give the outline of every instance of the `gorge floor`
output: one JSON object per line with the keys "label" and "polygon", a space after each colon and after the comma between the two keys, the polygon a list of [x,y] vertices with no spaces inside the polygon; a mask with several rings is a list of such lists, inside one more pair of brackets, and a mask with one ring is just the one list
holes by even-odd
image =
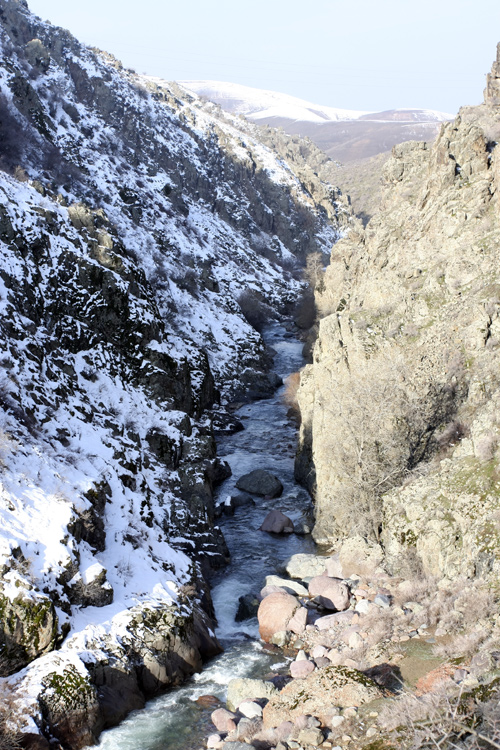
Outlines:
{"label": "gorge floor", "polygon": [[[279,537],[267,534],[258,530],[268,511],[277,507],[296,522],[311,510],[309,495],[294,481],[293,469],[296,438],[296,424],[288,417],[281,387],[271,399],[258,401],[242,406],[236,414],[246,429],[218,440],[218,455],[229,463],[233,474],[218,490],[219,503],[235,492],[235,483],[239,477],[256,468],[265,469],[279,477],[285,487],[282,496],[273,500],[256,499],[256,505],[237,508],[234,516],[224,517],[221,524],[231,555],[231,563],[214,577],[212,592],[218,623],[217,635],[225,652],[207,664],[204,669],[185,684],[149,702],[144,710],[133,713],[119,726],[103,734],[99,747],[103,750],[184,750],[200,747],[209,732],[211,709],[203,709],[194,701],[202,695],[213,695],[224,700],[228,681],[236,677],[262,677],[284,659],[281,654],[274,655],[262,648],[256,619],[240,623],[235,622],[239,596],[262,589],[266,575],[273,574],[288,557],[299,552],[313,552],[315,546],[311,538],[293,534]],[[302,366],[302,344],[280,325],[273,325],[265,333],[266,344],[276,351],[274,366],[277,373],[283,378]]]}

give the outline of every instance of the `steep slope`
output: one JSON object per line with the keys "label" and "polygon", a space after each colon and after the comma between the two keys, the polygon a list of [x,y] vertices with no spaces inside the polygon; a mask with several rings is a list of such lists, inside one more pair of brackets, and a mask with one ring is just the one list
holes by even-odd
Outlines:
{"label": "steep slope", "polygon": [[382,542],[388,568],[405,576],[420,570],[439,577],[498,575],[499,555],[498,515],[500,494],[498,440],[500,302],[499,297],[499,167],[500,109],[498,104],[500,47],[482,106],[462,108],[454,122],[443,126],[435,144],[406,143],[396,147],[384,168],[385,189],[381,207],[365,228],[360,225],[335,246],[317,301],[322,313],[313,364],[303,373],[299,395],[302,416],[302,451],[296,470],[315,489],[317,513],[315,535],[318,540],[339,545],[346,536],[359,534]]}
{"label": "steep slope", "polygon": [[428,109],[396,109],[379,112],[365,112],[339,109],[316,104],[283,94],[230,83],[211,81],[182,81],[184,87],[218,104],[229,113],[240,114],[257,123],[283,129],[286,133],[310,138],[318,147],[332,159],[344,162],[351,162],[389,151],[394,144],[415,139],[431,140],[437,135],[441,122],[454,119],[452,115]]}
{"label": "steep slope", "polygon": [[283,159],[257,138],[254,127],[217,112],[168,84],[150,82],[125,70],[112,56],[83,47],[67,32],[42,22],[30,13],[24,0],[0,0],[0,350],[1,378],[0,397],[0,663],[5,691],[14,691],[26,731],[51,735],[70,748],[84,746],[155,692],[184,678],[219,648],[212,633],[211,604],[201,572],[223,564],[228,554],[220,531],[214,524],[212,489],[229,471],[216,457],[213,429],[232,422],[226,408],[232,399],[265,396],[274,388],[261,336],[248,324],[244,313],[258,305],[262,316],[276,316],[300,294],[301,284],[292,277],[310,252],[326,252],[349,217],[338,192],[305,167],[298,151]]}

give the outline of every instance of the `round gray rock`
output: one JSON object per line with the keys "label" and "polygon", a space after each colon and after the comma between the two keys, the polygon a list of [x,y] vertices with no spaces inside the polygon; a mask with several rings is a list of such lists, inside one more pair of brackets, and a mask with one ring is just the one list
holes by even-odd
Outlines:
{"label": "round gray rock", "polygon": [[239,478],[236,483],[236,487],[244,492],[250,493],[259,496],[273,498],[279,497],[283,491],[283,486],[279,479],[266,470],[257,469]]}

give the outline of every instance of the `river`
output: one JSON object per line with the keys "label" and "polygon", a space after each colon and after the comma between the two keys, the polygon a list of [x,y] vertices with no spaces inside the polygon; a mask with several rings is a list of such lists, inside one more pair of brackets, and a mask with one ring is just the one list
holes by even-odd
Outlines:
{"label": "river", "polygon": [[[143,710],[134,712],[117,727],[103,733],[99,746],[103,750],[187,750],[201,748],[205,736],[214,731],[209,722],[210,711],[201,709],[195,702],[201,695],[214,695],[224,701],[228,682],[235,677],[262,677],[283,663],[283,657],[269,652],[259,640],[257,618],[238,624],[234,619],[238,605],[238,597],[246,593],[257,592],[263,587],[265,576],[280,570],[282,564],[294,553],[315,551],[311,538],[293,534],[282,537],[272,536],[258,530],[269,510],[277,508],[296,521],[311,509],[307,493],[294,481],[293,470],[296,441],[296,424],[288,416],[281,387],[272,398],[253,402],[240,408],[236,415],[246,427],[243,431],[217,440],[219,456],[229,462],[233,476],[223,483],[216,494],[219,501],[236,492],[235,483],[238,478],[256,468],[268,469],[281,480],[284,486],[283,496],[273,500],[256,499],[256,505],[236,508],[235,515],[220,520],[231,555],[231,563],[212,579],[212,592],[218,623],[217,635],[224,649],[224,653],[207,663],[202,672],[194,676],[182,686],[150,701]],[[273,325],[265,333],[266,343],[276,351],[274,368],[283,378],[303,366],[302,345],[280,325]]]}

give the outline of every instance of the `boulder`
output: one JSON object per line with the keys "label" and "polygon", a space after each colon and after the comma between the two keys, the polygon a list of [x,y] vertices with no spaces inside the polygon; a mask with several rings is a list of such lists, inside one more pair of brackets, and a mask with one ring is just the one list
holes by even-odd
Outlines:
{"label": "boulder", "polygon": [[295,680],[286,685],[280,693],[271,697],[263,711],[264,726],[268,728],[277,727],[284,721],[306,714],[318,716],[324,713],[332,706],[345,707],[359,706],[382,697],[381,691],[374,681],[367,677],[357,670],[340,667],[331,666],[320,670],[316,670],[302,680]]}
{"label": "boulder", "polygon": [[277,592],[269,595],[261,602],[258,612],[259,630],[260,636],[264,641],[269,642],[272,636],[278,632],[287,631],[289,623],[297,610],[301,608],[295,596],[285,593]]}
{"label": "boulder", "polygon": [[223,742],[222,737],[218,734],[211,734],[207,739],[207,748],[210,750],[218,750],[223,747]]}
{"label": "boulder", "polygon": [[314,663],[306,659],[306,660],[295,661],[290,664],[290,672],[291,676],[295,679],[304,679],[311,673],[316,669]]}
{"label": "boulder", "polygon": [[308,611],[305,607],[301,607],[297,609],[291,619],[289,620],[287,628],[293,633],[300,635],[305,631],[308,620]]}
{"label": "boulder", "polygon": [[280,588],[293,595],[299,596],[308,597],[308,589],[295,581],[285,579],[275,575],[270,575],[265,578],[266,587],[271,586],[275,586]]}
{"label": "boulder", "polygon": [[249,719],[261,718],[263,713],[262,708],[257,702],[248,700],[242,702],[238,707],[238,711],[245,717]]}
{"label": "boulder", "polygon": [[[4,671],[10,673],[16,672],[39,656],[54,649],[58,633],[58,620],[53,602],[46,596],[37,592],[19,586],[17,595],[12,598],[4,594],[0,584],[0,649],[2,653]],[[14,591],[18,578],[12,578]]]}
{"label": "boulder", "polygon": [[292,520],[280,511],[278,510],[273,510],[269,512],[261,526],[260,530],[268,533],[283,534],[293,533],[294,529]]}
{"label": "boulder", "polygon": [[211,721],[219,732],[227,733],[233,731],[236,727],[237,719],[236,714],[223,708],[219,708],[211,713]]}
{"label": "boulder", "polygon": [[107,578],[107,571],[100,563],[95,563],[87,568],[77,573],[68,583],[68,595],[70,602],[86,607],[91,606],[101,607],[109,605],[113,600],[113,589]]}
{"label": "boulder", "polygon": [[273,498],[279,497],[283,491],[283,486],[279,479],[269,472],[261,469],[257,469],[239,478],[236,483],[236,487],[244,492],[259,496]]}
{"label": "boulder", "polygon": [[255,505],[255,502],[251,496],[245,493],[239,493],[236,495],[231,496],[231,500],[234,508],[240,507],[248,505]]}
{"label": "boulder", "polygon": [[259,608],[259,601],[254,594],[246,594],[239,597],[238,602],[239,602],[237,611],[235,617],[235,622],[241,622],[252,618],[256,616]]}
{"label": "boulder", "polygon": [[327,609],[339,611],[344,611],[349,607],[350,597],[350,592],[348,586],[340,579],[322,575],[314,577],[309,583],[309,595],[317,600],[321,605]]}
{"label": "boulder", "polygon": [[323,733],[320,729],[316,728],[307,728],[300,731],[298,737],[298,741],[302,746],[313,747],[319,747],[323,743],[324,739]]}
{"label": "boulder", "polygon": [[321,575],[325,572],[326,562],[327,558],[311,554],[300,553],[291,556],[285,566],[287,574],[292,578],[300,580]]}
{"label": "boulder", "polygon": [[230,681],[228,687],[226,705],[230,711],[235,711],[243,701],[253,700],[261,698],[269,699],[278,692],[275,686],[270,682],[256,679],[244,678],[238,678]]}
{"label": "boulder", "polygon": [[346,578],[340,561],[340,557],[338,553],[326,558],[326,573],[329,577],[342,579]]}

